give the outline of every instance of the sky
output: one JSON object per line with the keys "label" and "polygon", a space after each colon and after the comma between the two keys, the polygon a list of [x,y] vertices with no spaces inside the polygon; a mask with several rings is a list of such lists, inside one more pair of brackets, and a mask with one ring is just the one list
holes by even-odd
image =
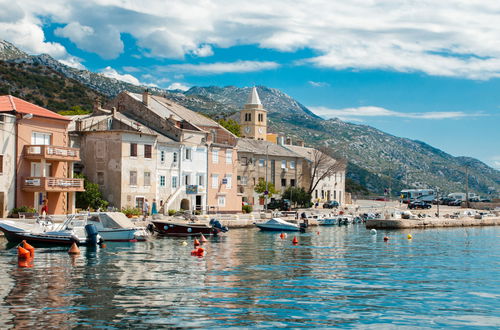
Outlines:
{"label": "sky", "polygon": [[409,0],[403,1],[381,0],[270,0],[178,1],[150,0],[71,0],[20,1],[0,0],[0,37],[31,54],[47,53],[65,64],[136,84],[185,90],[193,86],[246,86],[261,85],[278,88],[324,118],[337,118],[354,123],[372,126],[394,135],[423,141],[455,156],[475,157],[500,170],[500,23],[500,2],[488,0]]}

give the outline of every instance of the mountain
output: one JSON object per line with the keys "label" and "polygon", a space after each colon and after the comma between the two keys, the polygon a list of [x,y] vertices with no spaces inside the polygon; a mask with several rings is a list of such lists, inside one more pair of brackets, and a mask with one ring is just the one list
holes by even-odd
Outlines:
{"label": "mountain", "polygon": [[4,60],[3,61],[7,60],[30,57],[29,56],[29,55],[15,47],[14,45],[6,41],[2,40],[0,40],[0,60]]}
{"label": "mountain", "polygon": [[[284,134],[295,140],[303,140],[310,146],[328,145],[338,156],[349,159],[348,177],[365,186],[373,192],[382,193],[385,188],[391,188],[394,193],[408,187],[440,187],[444,192],[465,191],[466,172],[470,190],[483,195],[493,189],[500,192],[500,172],[475,159],[467,157],[454,157],[423,142],[394,136],[366,125],[358,125],[335,119],[323,120],[297,101],[277,89],[257,85],[259,95],[264,106],[268,111],[269,131]],[[36,79],[44,81],[44,76],[50,80],[67,79],[67,82],[87,90],[89,99],[93,97],[112,97],[124,90],[141,93],[147,87],[137,86],[107,77],[101,74],[69,67],[46,55],[30,56],[18,50],[11,44],[4,42],[0,48],[0,57],[8,60],[1,65],[15,66],[17,71],[9,75],[0,73],[0,95],[13,90],[30,101],[44,94],[43,104],[54,110],[60,110],[62,105],[57,103],[64,99],[69,104],[80,104],[73,98],[64,98],[67,94],[62,95],[46,93],[47,86],[43,85],[37,86]],[[194,87],[185,92],[164,90],[157,88],[149,88],[151,92],[162,95],[191,109],[215,118],[238,118],[238,112],[246,101],[251,88],[239,88],[234,86],[220,87]],[[31,77],[29,83],[19,78],[30,74],[40,74],[39,78]]]}

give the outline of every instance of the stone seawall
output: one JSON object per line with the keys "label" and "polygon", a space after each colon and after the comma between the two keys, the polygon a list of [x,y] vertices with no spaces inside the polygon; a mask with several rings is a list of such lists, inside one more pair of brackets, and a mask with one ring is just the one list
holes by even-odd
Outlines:
{"label": "stone seawall", "polygon": [[482,219],[466,218],[455,219],[443,218],[410,219],[410,220],[401,219],[395,220],[368,220],[366,223],[366,229],[393,229],[416,228],[425,228],[448,227],[457,227],[480,226],[491,226],[500,225],[500,217],[486,217]]}

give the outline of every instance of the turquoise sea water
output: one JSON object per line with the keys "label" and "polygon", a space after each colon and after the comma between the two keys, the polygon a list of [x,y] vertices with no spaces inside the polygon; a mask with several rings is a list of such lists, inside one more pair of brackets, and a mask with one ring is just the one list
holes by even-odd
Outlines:
{"label": "turquoise sea water", "polygon": [[[64,249],[37,249],[33,268],[18,269],[15,249],[0,251],[0,328],[80,328],[244,327],[384,328],[500,328],[500,227],[412,230],[413,240],[405,238],[410,231],[379,231],[375,237],[360,224],[347,227],[313,227],[309,233],[298,234],[299,244],[292,246],[293,234],[282,240],[277,233],[264,233],[254,229],[232,230],[223,237],[210,239],[204,246],[208,252],[203,258],[191,257],[192,240],[184,247],[180,238],[161,238],[143,243],[108,243],[106,248],[93,251],[82,247],[82,254],[73,260]],[[385,234],[391,238],[387,243],[382,240]]]}

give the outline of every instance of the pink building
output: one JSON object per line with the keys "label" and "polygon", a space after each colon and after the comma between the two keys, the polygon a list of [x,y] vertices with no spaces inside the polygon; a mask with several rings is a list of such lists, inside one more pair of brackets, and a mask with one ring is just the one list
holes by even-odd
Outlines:
{"label": "pink building", "polygon": [[16,131],[15,148],[16,170],[15,181],[16,185],[15,206],[33,206],[39,213],[46,198],[48,202],[48,214],[65,214],[74,212],[75,192],[84,190],[83,179],[73,179],[73,163],[80,160],[79,149],[66,147],[69,143],[68,134],[68,127],[70,120],[63,116],[15,97],[9,95],[0,97],[0,112],[12,114],[16,117]]}

